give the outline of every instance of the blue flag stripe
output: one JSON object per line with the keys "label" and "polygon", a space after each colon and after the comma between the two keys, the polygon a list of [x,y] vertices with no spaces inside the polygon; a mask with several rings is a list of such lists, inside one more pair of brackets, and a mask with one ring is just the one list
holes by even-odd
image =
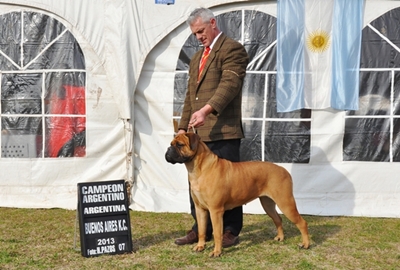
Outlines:
{"label": "blue flag stripe", "polygon": [[333,31],[332,72],[332,82],[331,103],[333,108],[341,110],[358,110],[359,88],[359,72],[361,49],[361,44],[363,20],[364,0],[336,0],[335,3],[333,19]]}
{"label": "blue flag stripe", "polygon": [[305,12],[298,11],[304,11],[305,7],[304,1],[293,0],[278,1],[277,28],[277,108],[278,112],[292,111],[304,107],[304,95],[303,91],[304,87],[304,44]]}

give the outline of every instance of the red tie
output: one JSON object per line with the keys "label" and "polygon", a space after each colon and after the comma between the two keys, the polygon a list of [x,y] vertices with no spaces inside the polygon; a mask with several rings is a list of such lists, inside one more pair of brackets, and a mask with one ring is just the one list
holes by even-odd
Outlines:
{"label": "red tie", "polygon": [[204,51],[201,59],[200,62],[198,77],[199,80],[200,77],[202,72],[209,55],[210,49],[210,47],[206,47]]}

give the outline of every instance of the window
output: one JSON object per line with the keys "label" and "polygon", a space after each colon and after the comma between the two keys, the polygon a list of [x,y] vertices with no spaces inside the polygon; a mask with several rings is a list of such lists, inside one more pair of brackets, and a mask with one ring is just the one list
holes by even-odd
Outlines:
{"label": "window", "polygon": [[400,40],[398,36],[398,19],[400,15],[400,7],[390,11],[375,20],[364,28],[362,34],[362,41],[360,81],[360,96],[359,100],[360,106],[358,111],[351,111],[347,112],[345,120],[345,130],[343,146],[343,159],[347,161],[400,162],[400,99]]}
{"label": "window", "polygon": [[0,16],[0,68],[1,82],[0,86],[1,100],[1,140],[2,158],[34,158],[63,157],[78,157],[85,156],[85,138],[86,122],[85,93],[86,77],[84,56],[79,45],[71,33],[62,23],[47,15],[29,11],[7,13]]}
{"label": "window", "polygon": [[[242,43],[248,52],[250,60],[247,70],[243,88],[242,118],[245,135],[241,145],[241,160],[261,160],[284,163],[308,163],[310,158],[310,138],[311,110],[303,110],[287,113],[277,113],[275,92],[276,82],[276,18],[262,12],[246,10],[225,13],[217,16],[217,21],[220,28],[226,35]],[[181,114],[186,92],[188,68],[191,57],[201,46],[194,36],[190,35],[186,41],[180,53],[176,68],[174,92],[174,111],[173,115],[175,131]]]}

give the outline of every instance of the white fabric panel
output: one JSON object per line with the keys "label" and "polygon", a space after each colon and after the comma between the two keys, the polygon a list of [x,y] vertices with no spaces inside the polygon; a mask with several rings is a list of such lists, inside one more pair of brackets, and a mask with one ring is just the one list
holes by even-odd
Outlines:
{"label": "white fabric panel", "polygon": [[[0,4],[0,14],[14,11],[31,10],[53,16],[67,27],[78,41],[85,56],[87,76],[86,109],[86,157],[76,158],[52,158],[12,159],[4,158],[0,159],[0,169],[3,173],[0,178],[0,207],[50,208],[55,207],[74,209],[77,204],[77,183],[82,182],[123,179],[127,179],[127,155],[129,151],[126,147],[126,121],[122,116],[129,119],[130,115],[129,100],[126,96],[131,82],[117,83],[111,79],[124,74],[119,70],[127,70],[122,68],[123,64],[106,60],[106,57],[119,60],[118,52],[126,51],[122,42],[114,36],[108,37],[107,31],[113,33],[113,29],[105,30],[105,2],[94,5],[93,1],[64,1],[42,1],[38,2],[16,1],[8,1],[12,4]],[[112,39],[120,47],[116,49],[107,49],[112,53],[107,53],[104,47],[107,39]],[[111,23],[109,27],[119,29],[119,25]],[[120,67],[119,69],[112,68],[111,64]],[[23,2],[23,7],[17,4]],[[114,72],[109,74],[109,69]]]}
{"label": "white fabric panel", "polygon": [[[134,187],[132,197],[133,201],[131,208],[138,210],[168,212],[185,212],[189,211],[188,203],[189,197],[188,192],[187,173],[183,165],[172,165],[166,162],[164,155],[167,148],[173,136],[173,130],[172,115],[173,108],[174,70],[179,52],[180,48],[177,44],[171,44],[167,41],[159,44],[149,56],[142,70],[141,79],[138,84],[135,99],[135,119],[137,119],[135,126],[135,152],[137,156],[135,159],[135,174],[136,184]],[[167,43],[171,45],[166,47]]]}
{"label": "white fabric panel", "polygon": [[[394,166],[389,164],[385,164],[379,169],[367,163],[358,163],[356,170],[354,164],[316,165],[311,166],[307,165],[300,165],[286,166],[292,174],[294,185],[294,193],[299,211],[304,214],[330,216],[357,216],[380,217],[400,217],[398,206],[400,205],[398,177],[390,177],[387,175],[395,175],[399,172],[393,168]],[[245,211],[249,213],[264,213],[258,201],[254,201],[250,204],[245,206]]]}

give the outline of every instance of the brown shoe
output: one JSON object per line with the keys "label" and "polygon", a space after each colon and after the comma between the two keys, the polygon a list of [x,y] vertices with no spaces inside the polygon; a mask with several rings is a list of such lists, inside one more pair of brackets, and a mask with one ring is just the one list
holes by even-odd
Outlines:
{"label": "brown shoe", "polygon": [[238,244],[239,242],[239,237],[232,234],[231,231],[227,230],[227,232],[226,230],[223,236],[222,245],[223,249],[224,248],[230,247]]}
{"label": "brown shoe", "polygon": [[188,231],[186,236],[179,238],[175,240],[175,244],[179,245],[183,245],[192,244],[198,242],[198,236],[196,232],[192,230],[191,230],[189,231]]}

